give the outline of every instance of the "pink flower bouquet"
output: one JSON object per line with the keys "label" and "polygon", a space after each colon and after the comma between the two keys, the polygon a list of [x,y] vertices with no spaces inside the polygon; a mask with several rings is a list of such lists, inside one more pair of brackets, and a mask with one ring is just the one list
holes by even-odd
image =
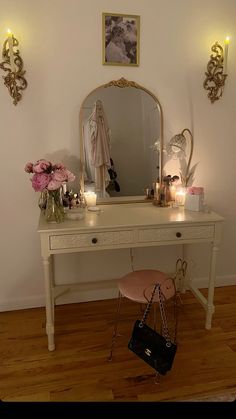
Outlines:
{"label": "pink flower bouquet", "polygon": [[40,192],[47,190],[50,191],[54,191],[60,188],[64,182],[72,181],[76,180],[74,174],[67,170],[63,164],[59,163],[54,164],[47,160],[41,159],[34,163],[28,162],[25,167],[25,172],[34,174],[31,179],[32,185],[35,191]]}
{"label": "pink flower bouquet", "polygon": [[45,210],[45,217],[48,222],[59,222],[63,221],[64,217],[64,210],[62,201],[61,188],[64,183],[69,181],[70,182],[75,180],[75,175],[68,170],[63,164],[59,163],[54,164],[47,160],[41,159],[34,163],[30,162],[27,163],[24,169],[26,173],[32,173],[33,175],[30,180],[31,180],[33,189],[37,192],[41,192],[41,195],[39,203],[39,207],[43,210]]}

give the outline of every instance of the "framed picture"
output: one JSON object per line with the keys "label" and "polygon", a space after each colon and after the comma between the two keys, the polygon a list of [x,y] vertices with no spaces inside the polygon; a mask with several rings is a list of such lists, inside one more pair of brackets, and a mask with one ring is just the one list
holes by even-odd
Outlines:
{"label": "framed picture", "polygon": [[106,65],[139,66],[139,53],[140,31],[140,16],[110,13],[103,13],[102,35],[103,43],[103,64]]}

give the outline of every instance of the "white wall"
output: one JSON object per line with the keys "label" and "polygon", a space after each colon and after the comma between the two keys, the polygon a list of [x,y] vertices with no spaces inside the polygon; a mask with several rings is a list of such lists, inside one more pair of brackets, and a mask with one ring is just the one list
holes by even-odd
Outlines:
{"label": "white wall", "polygon": [[[43,304],[43,287],[39,240],[36,230],[39,213],[37,206],[38,195],[32,189],[24,167],[26,162],[45,157],[64,162],[74,171],[77,167],[79,151],[78,130],[78,115],[80,106],[87,93],[98,85],[122,77],[136,81],[149,89],[159,98],[164,114],[164,132],[165,140],[186,127],[193,129],[195,144],[193,163],[199,161],[194,183],[205,187],[208,203],[226,218],[222,245],[218,265],[218,276],[236,278],[236,231],[235,212],[236,200],[234,180],[235,174],[235,124],[236,46],[235,27],[236,5],[235,0],[147,0],[40,0],[0,0],[0,42],[5,41],[5,28],[10,27],[19,39],[21,52],[25,65],[28,88],[23,94],[23,100],[15,107],[2,80],[0,81],[1,155],[0,175],[1,183],[1,201],[0,218],[1,222],[0,253],[1,257],[0,310]],[[140,67],[102,66],[102,43],[101,18],[102,12],[127,13],[141,15]],[[61,278],[65,275],[69,281],[81,272],[80,280],[94,280],[104,278],[114,278],[129,271],[129,253],[125,250],[92,254],[63,256],[57,260],[57,270]],[[229,49],[228,65],[229,75],[223,97],[218,103],[211,105],[202,86],[211,45],[217,40],[222,43],[226,34],[231,34],[232,40]],[[137,267],[168,267],[170,258],[174,260],[176,249],[167,253],[166,249],[136,249],[135,258]],[[205,256],[205,246],[200,252],[194,251],[192,266],[198,276],[206,275],[201,256]],[[99,297],[94,290],[93,298]]]}

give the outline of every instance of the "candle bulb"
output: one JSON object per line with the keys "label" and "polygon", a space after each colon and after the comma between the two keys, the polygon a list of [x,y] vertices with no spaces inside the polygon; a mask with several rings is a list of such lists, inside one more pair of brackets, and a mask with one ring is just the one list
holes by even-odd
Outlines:
{"label": "candle bulb", "polygon": [[228,51],[229,41],[230,39],[228,35],[225,40],[224,58],[224,66],[223,70],[224,74],[227,74],[227,65]]}
{"label": "candle bulb", "polygon": [[158,200],[159,198],[160,187],[160,183],[158,182],[155,183],[155,187],[154,194],[156,199]]}
{"label": "candle bulb", "polygon": [[7,30],[8,36],[8,45],[9,49],[10,63],[12,72],[15,72],[14,56],[13,45],[13,35],[10,29]]}

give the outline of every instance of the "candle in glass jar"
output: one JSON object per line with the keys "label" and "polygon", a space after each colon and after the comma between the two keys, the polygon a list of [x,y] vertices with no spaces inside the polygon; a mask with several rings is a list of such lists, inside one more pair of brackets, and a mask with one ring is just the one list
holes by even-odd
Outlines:
{"label": "candle in glass jar", "polygon": [[88,207],[92,207],[96,206],[96,201],[97,197],[96,193],[95,193],[91,191],[87,191],[89,192],[85,192],[84,194],[87,206]]}
{"label": "candle in glass jar", "polygon": [[175,196],[175,201],[176,205],[181,206],[183,206],[185,203],[186,191],[184,190],[178,190],[180,191],[176,191]]}

